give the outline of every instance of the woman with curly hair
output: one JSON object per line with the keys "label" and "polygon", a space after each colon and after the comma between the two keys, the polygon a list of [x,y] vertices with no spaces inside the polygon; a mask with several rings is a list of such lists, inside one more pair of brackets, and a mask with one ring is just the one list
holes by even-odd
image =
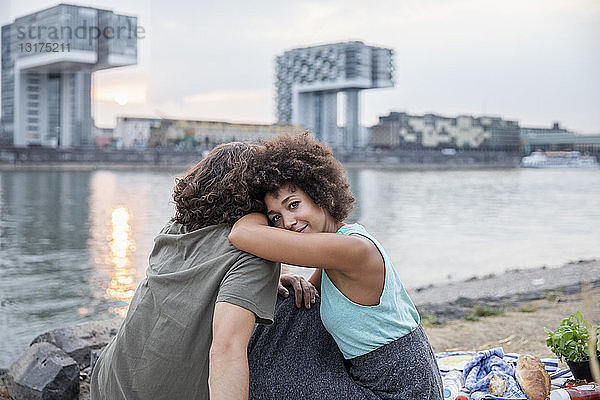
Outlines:
{"label": "woman with curly hair", "polygon": [[145,399],[209,399],[247,399],[249,386],[247,347],[255,322],[266,324],[272,323],[279,273],[278,265],[236,249],[227,240],[232,224],[244,214],[262,209],[262,202],[250,199],[247,182],[251,164],[258,146],[242,143],[227,143],[215,148],[182,178],[177,180],[173,196],[177,213],[155,239],[145,278],[139,285],[119,332],[103,351],[94,368],[91,381],[91,396],[92,400]]}
{"label": "woman with curly hair", "polygon": [[251,185],[255,196],[264,200],[266,214],[252,213],[237,220],[228,238],[237,248],[269,260],[304,267],[317,267],[308,282],[320,290],[320,299],[309,309],[296,309],[290,299],[277,301],[274,326],[257,328],[250,342],[249,353],[251,383],[250,394],[253,399],[305,398],[339,399],[442,399],[441,378],[431,346],[420,324],[419,316],[388,256],[378,241],[359,224],[348,224],[344,222],[352,209],[353,197],[342,166],[334,157],[329,147],[305,133],[297,136],[279,136],[263,143],[265,147],[256,158],[258,167]]}

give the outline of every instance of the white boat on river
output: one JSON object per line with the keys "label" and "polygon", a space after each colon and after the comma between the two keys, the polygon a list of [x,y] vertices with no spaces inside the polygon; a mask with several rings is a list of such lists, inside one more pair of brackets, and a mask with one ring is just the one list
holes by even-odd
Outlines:
{"label": "white boat on river", "polygon": [[598,168],[599,164],[595,156],[583,155],[583,156],[577,151],[551,151],[547,152],[539,151],[535,151],[530,155],[522,158],[521,163],[521,167],[528,168]]}

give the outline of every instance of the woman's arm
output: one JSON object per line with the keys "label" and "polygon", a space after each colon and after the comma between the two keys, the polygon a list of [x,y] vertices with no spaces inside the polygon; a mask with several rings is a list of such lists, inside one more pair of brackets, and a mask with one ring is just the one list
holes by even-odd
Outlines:
{"label": "woman's arm", "polygon": [[368,272],[383,271],[383,260],[377,248],[369,239],[355,235],[343,235],[332,233],[300,233],[268,226],[268,222],[265,215],[258,213],[252,213],[243,217],[235,223],[229,235],[230,242],[237,248],[268,260],[306,267],[315,267],[336,270],[350,274],[357,272],[363,273]]}

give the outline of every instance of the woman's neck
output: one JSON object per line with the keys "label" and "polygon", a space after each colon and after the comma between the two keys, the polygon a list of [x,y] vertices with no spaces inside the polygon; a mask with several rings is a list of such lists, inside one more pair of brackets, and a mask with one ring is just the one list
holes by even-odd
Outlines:
{"label": "woman's neck", "polygon": [[331,217],[327,220],[325,227],[325,232],[331,233],[335,233],[345,224],[342,222],[337,221]]}

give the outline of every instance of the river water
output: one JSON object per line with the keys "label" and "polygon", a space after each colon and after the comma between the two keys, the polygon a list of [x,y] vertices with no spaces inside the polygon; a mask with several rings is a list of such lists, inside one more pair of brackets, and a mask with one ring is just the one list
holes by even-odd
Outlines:
{"label": "river water", "polygon": [[[0,368],[9,366],[37,335],[51,329],[81,322],[123,315],[139,281],[143,278],[154,236],[174,212],[171,196],[175,173],[146,171],[30,172],[0,172]],[[560,265],[566,262],[600,257],[600,170],[526,170],[400,171],[350,168],[348,175],[358,203],[349,221],[363,223],[384,246],[408,288],[501,272],[507,269]]]}

